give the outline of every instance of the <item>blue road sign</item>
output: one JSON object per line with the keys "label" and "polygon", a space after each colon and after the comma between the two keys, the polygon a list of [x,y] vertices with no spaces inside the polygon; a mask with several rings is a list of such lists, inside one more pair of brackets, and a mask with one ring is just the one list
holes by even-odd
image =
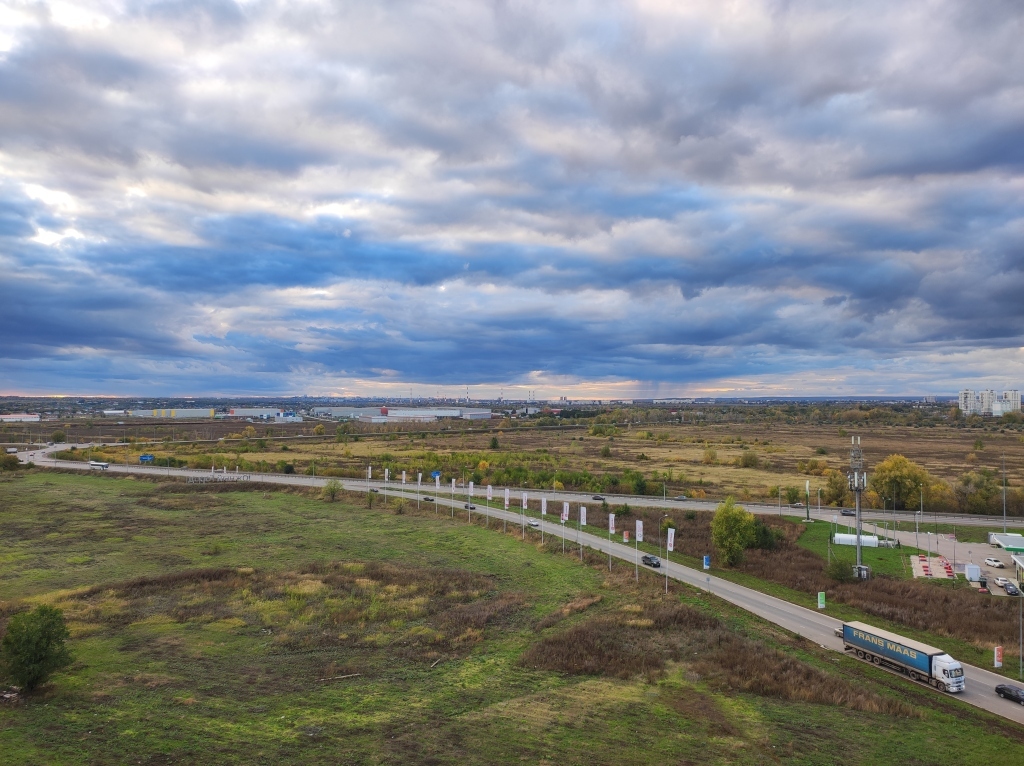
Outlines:
{"label": "blue road sign", "polygon": [[703,558],[703,569],[706,570],[710,569],[710,556],[706,554]]}
{"label": "blue road sign", "polygon": [[430,474],[433,478],[437,478],[441,476],[441,471],[434,471]]}
{"label": "blue road sign", "polygon": [[152,463],[155,459],[154,455],[148,454],[144,454],[139,457],[140,463]]}

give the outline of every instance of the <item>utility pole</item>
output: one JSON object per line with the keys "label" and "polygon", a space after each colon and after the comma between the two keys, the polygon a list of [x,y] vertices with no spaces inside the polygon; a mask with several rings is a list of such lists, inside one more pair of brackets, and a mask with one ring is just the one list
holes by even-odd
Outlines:
{"label": "utility pole", "polygon": [[1005,457],[1004,453],[1002,457],[1003,479],[1003,534],[1006,534],[1007,530],[1006,505],[1006,480]]}
{"label": "utility pole", "polygon": [[861,496],[866,487],[866,474],[863,470],[864,465],[863,452],[860,446],[860,438],[851,436],[850,471],[848,476],[849,488],[855,495],[856,537],[856,564],[858,568],[858,577],[860,576],[862,561],[862,538]]}

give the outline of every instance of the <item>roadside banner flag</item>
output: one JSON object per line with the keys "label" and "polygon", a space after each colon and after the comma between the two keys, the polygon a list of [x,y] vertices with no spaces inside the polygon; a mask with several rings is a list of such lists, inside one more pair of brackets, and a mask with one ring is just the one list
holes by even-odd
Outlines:
{"label": "roadside banner flag", "polygon": [[401,483],[404,485],[406,484],[406,471],[403,470],[402,473]]}
{"label": "roadside banner flag", "polygon": [[667,552],[674,552],[675,528],[669,527],[667,531]]}
{"label": "roadside banner flag", "polygon": [[623,534],[623,539],[624,543],[628,543],[629,541],[629,531],[624,529]]}
{"label": "roadside banner flag", "polygon": [[455,492],[456,485],[456,481],[454,477],[453,477],[451,481],[451,489],[453,495]]}
{"label": "roadside banner flag", "polygon": [[468,487],[469,487],[468,492],[470,498],[472,498],[474,494],[474,482],[470,480]]}
{"label": "roadside banner flag", "polygon": [[541,502],[541,514],[543,515],[547,515],[547,499],[542,497]]}
{"label": "roadside banner flag", "polygon": [[417,473],[417,484],[418,490],[421,486],[422,480],[422,472]]}
{"label": "roadside banner flag", "polygon": [[995,646],[994,649],[994,667],[999,668],[1003,666],[1003,646]]}
{"label": "roadside banner flag", "polygon": [[435,489],[438,490],[440,489],[440,478],[439,476],[435,476]]}
{"label": "roadside banner flag", "polygon": [[368,480],[373,478],[372,477],[372,466],[368,466],[367,475]]}
{"label": "roadside banner flag", "polygon": [[528,505],[528,493],[523,492],[525,493],[522,493],[522,509],[526,509]]}
{"label": "roadside banner flag", "polygon": [[565,501],[563,503],[562,517],[561,518],[563,522],[567,522],[569,519],[569,502]]}
{"label": "roadside banner flag", "polygon": [[510,492],[508,488],[505,488],[504,493],[504,506],[505,510],[508,510],[510,506]]}
{"label": "roadside banner flag", "polygon": [[488,501],[491,501],[493,498],[493,489],[491,485],[487,485],[486,492],[486,496]]}
{"label": "roadside banner flag", "polygon": [[385,467],[384,472],[384,481],[387,482],[389,481],[389,469]]}
{"label": "roadside banner flag", "polygon": [[636,542],[643,542],[643,523],[641,519],[636,519]]}
{"label": "roadside banner flag", "polygon": [[705,570],[709,570],[710,568],[710,556],[706,554],[703,558],[703,569]]}
{"label": "roadside banner flag", "polygon": [[608,530],[610,535],[615,534],[615,513],[610,513],[608,519]]}
{"label": "roadside banner flag", "polygon": [[580,527],[588,525],[586,521],[587,514],[587,510],[585,506],[580,506]]}
{"label": "roadside banner flag", "polygon": [[818,609],[825,609],[825,592],[818,592],[817,597],[818,595],[817,601]]}

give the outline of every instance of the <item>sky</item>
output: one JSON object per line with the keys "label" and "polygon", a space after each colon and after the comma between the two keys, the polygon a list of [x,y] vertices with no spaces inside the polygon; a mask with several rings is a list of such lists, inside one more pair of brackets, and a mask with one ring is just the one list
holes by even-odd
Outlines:
{"label": "sky", "polygon": [[866,2],[738,1],[531,2],[468,0],[343,2],[197,1],[0,2],[0,394],[322,395],[594,397],[951,394],[962,388],[1024,388],[1024,7],[1014,0]]}

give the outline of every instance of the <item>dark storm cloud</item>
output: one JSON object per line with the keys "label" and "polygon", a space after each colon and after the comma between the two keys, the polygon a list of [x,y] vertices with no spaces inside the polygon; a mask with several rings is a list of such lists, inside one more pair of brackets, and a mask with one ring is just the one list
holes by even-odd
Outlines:
{"label": "dark storm cloud", "polygon": [[304,388],[313,378],[463,383],[548,378],[702,384],[724,379],[792,376],[853,360],[865,370],[899,357],[904,375],[887,383],[894,390],[924,379],[954,387],[965,369],[942,363],[942,354],[1024,347],[1024,190],[1023,13],[1015,3],[739,3],[726,15],[717,3],[453,3],[248,3],[183,1],[135,4],[122,16],[99,4],[26,10],[0,31],[0,153],[5,181],[0,188],[0,319],[16,330],[0,343],[4,387],[53,389],[70,372],[91,384],[206,390]]}

